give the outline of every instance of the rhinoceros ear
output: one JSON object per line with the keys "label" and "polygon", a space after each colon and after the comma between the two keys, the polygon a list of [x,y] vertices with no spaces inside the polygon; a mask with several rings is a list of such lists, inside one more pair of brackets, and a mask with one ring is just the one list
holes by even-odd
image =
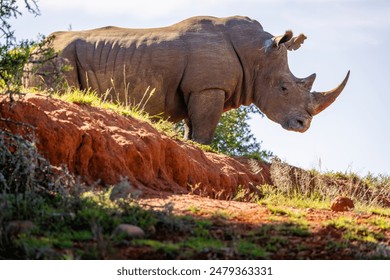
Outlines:
{"label": "rhinoceros ear", "polygon": [[265,41],[264,46],[265,51],[267,52],[273,50],[271,49],[279,48],[279,46],[288,42],[293,38],[293,34],[291,30],[287,30],[284,35],[275,36]]}
{"label": "rhinoceros ear", "polygon": [[307,37],[303,34],[301,34],[296,37],[293,37],[292,39],[285,43],[285,47],[286,46],[288,50],[297,50],[303,44],[305,39],[307,39]]}
{"label": "rhinoceros ear", "polygon": [[282,35],[276,36],[272,38],[274,48],[275,47],[279,47],[280,45],[290,41],[291,40],[293,36],[293,32],[291,30],[287,30],[284,35]]}

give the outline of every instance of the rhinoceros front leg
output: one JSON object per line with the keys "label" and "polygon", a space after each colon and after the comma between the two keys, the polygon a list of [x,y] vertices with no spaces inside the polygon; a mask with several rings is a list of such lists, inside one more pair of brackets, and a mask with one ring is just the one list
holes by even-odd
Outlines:
{"label": "rhinoceros front leg", "polygon": [[223,90],[215,89],[210,89],[195,93],[191,93],[189,97],[187,106],[188,108],[188,118],[185,122],[185,133],[188,138],[193,140],[202,144],[209,144],[212,142],[215,130],[223,111],[225,99],[225,93]]}
{"label": "rhinoceros front leg", "polygon": [[192,126],[191,122],[188,117],[187,119],[184,120],[184,138],[187,139],[192,139]]}

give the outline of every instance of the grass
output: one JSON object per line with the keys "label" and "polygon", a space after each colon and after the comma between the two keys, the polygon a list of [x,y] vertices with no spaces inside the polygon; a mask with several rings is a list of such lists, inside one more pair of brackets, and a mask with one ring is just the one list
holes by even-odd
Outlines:
{"label": "grass", "polygon": [[227,220],[232,218],[235,217],[235,214],[225,210],[217,210],[211,214],[211,217],[214,218]]}
{"label": "grass", "polygon": [[303,222],[295,222],[297,221],[293,222],[282,223],[276,226],[276,231],[283,235],[290,235],[302,237],[306,237],[310,235],[309,227],[308,227],[307,223]]}
{"label": "grass", "polygon": [[249,241],[245,240],[240,240],[237,246],[238,253],[244,256],[255,259],[262,259],[267,257],[268,255],[267,251],[259,246]]}
{"label": "grass", "polygon": [[[354,173],[348,172],[327,172],[322,174],[315,170],[308,171],[295,167],[289,165],[276,158],[272,162],[270,170],[273,186],[262,186],[261,192],[265,195],[264,203],[280,203],[287,198],[287,203],[292,200],[295,205],[299,205],[299,207],[328,208],[331,200],[338,196],[347,196],[353,200],[358,211],[366,211],[369,209],[382,208],[390,202],[390,177],[383,175],[374,176],[369,174],[363,178]],[[312,205],[307,205],[308,201]]]}
{"label": "grass", "polygon": [[198,207],[194,205],[190,205],[188,208],[189,211],[193,214],[197,214],[202,212],[202,210]]}
{"label": "grass", "polygon": [[389,220],[384,218],[385,217],[373,217],[368,220],[368,222],[372,225],[373,225],[382,230],[390,230],[390,222]]}
{"label": "grass", "polygon": [[[116,202],[109,201],[109,192],[100,192],[93,194],[90,192],[83,193],[79,196],[56,196],[38,203],[40,216],[30,215],[23,218],[32,220],[38,229],[28,233],[12,235],[8,235],[6,230],[7,220],[10,220],[15,214],[9,213],[7,218],[1,214],[2,222],[2,235],[3,239],[0,245],[0,258],[26,259],[31,258],[65,258],[62,249],[75,249],[75,246],[79,247],[83,248],[82,252],[75,250],[72,253],[73,258],[82,258],[87,257],[83,254],[87,251],[87,245],[92,242],[96,245],[94,255],[88,254],[87,258],[99,258],[106,256],[105,247],[115,248],[115,243],[120,240],[112,240],[111,235],[117,224],[130,222],[141,227],[147,232],[151,226],[156,226],[158,222],[163,224],[167,224],[166,218],[167,214],[144,210],[138,205],[132,201],[128,201],[120,200]],[[13,207],[8,211],[18,212],[18,207]],[[63,215],[53,215],[53,209],[58,213],[63,213]],[[73,217],[65,214],[70,212],[74,213]]]}
{"label": "grass", "polygon": [[132,117],[145,122],[151,123],[151,117],[145,111],[141,110],[136,106],[125,106],[118,102],[112,102],[107,100],[107,98],[103,98],[94,91],[86,91],[74,89],[65,91],[67,92],[59,94],[54,94],[53,97],[60,99],[64,101],[78,104],[83,105],[87,105],[113,111],[119,115],[128,116]]}
{"label": "grass", "polygon": [[211,238],[195,237],[190,237],[183,241],[175,243],[168,241],[163,242],[156,240],[149,239],[139,240],[135,240],[131,242],[132,245],[140,247],[147,247],[151,249],[154,254],[162,254],[168,258],[177,255],[182,255],[190,258],[192,256],[200,254],[208,253],[214,251],[218,251],[224,248],[224,243],[219,240]]}
{"label": "grass", "polygon": [[326,226],[332,226],[338,229],[343,228],[350,228],[356,225],[356,221],[351,217],[342,217],[344,216],[334,219],[330,220],[325,223]]}
{"label": "grass", "polygon": [[[68,91],[64,94],[58,95],[60,94],[56,94],[52,97],[57,98],[63,100],[67,102],[74,103],[82,105],[101,106],[103,106],[104,103],[95,92],[89,91],[87,92],[79,90],[71,90],[73,91]],[[113,109],[118,107],[113,105]]]}
{"label": "grass", "polygon": [[356,206],[355,207],[355,211],[361,212],[363,213],[379,215],[385,217],[390,217],[390,209],[388,206],[387,208],[379,206],[371,206],[364,203],[360,203]]}
{"label": "grass", "polygon": [[[384,239],[384,235],[380,232],[375,231],[370,229],[367,225],[358,224],[354,218],[348,217],[339,217],[325,222],[324,225],[333,227],[337,229],[341,229],[343,232],[343,238],[347,240],[355,240],[367,242],[376,243]],[[385,223],[382,219],[378,224],[385,225],[389,222]]]}
{"label": "grass", "polygon": [[142,240],[135,240],[131,243],[136,246],[147,246],[151,248],[155,251],[157,252],[161,252],[166,255],[170,255],[178,252],[181,248],[180,244],[175,244],[171,242],[160,242],[162,241],[148,239],[146,240],[140,239]]}
{"label": "grass", "polygon": [[[103,109],[112,111],[120,115],[133,118],[148,123],[161,133],[163,133],[172,138],[176,138],[184,141],[184,139],[176,129],[173,123],[163,119],[159,115],[151,116],[144,110],[145,103],[142,107],[140,104],[132,105],[129,104],[125,105],[119,102],[113,102],[109,100],[107,95],[100,96],[95,91],[89,90],[68,89],[65,93],[56,93],[50,96],[54,98],[60,99],[64,101],[82,105],[87,105]],[[150,97],[155,91],[147,89],[144,94],[145,101],[141,100],[143,102],[147,102]]]}
{"label": "grass", "polygon": [[183,246],[192,249],[197,253],[199,253],[206,252],[212,250],[218,250],[224,247],[224,243],[220,240],[214,238],[206,237],[190,237],[185,241],[183,242]]}
{"label": "grass", "polygon": [[285,208],[287,207],[278,206],[274,206],[268,205],[267,207],[271,214],[276,215],[287,216],[293,218],[299,219],[300,218],[305,217],[306,214],[304,212],[300,211],[293,211],[290,209]]}
{"label": "grass", "polygon": [[330,202],[331,202],[330,198],[326,198],[320,199],[317,197],[311,197],[313,196],[306,197],[298,193],[288,196],[278,189],[278,186],[263,185],[259,188],[264,195],[264,197],[256,201],[260,204],[266,205],[270,208],[279,206],[294,207],[305,209],[309,208],[316,209],[329,209]]}

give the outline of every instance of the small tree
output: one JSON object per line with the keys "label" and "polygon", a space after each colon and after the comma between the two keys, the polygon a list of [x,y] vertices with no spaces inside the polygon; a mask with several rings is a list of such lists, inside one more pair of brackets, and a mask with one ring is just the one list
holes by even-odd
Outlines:
{"label": "small tree", "polygon": [[257,114],[264,115],[254,106],[253,105],[246,107],[242,106],[237,109],[228,111],[223,114],[217,127],[215,132],[214,139],[211,145],[212,148],[225,154],[233,156],[245,156],[260,159],[267,159],[272,156],[272,153],[261,149],[261,146],[251,131],[248,122],[250,118],[250,114]]}
{"label": "small tree", "polygon": [[[22,15],[16,0],[0,0],[0,89],[2,93],[9,94],[11,100],[13,100],[12,93],[20,93],[22,85],[22,80],[25,73],[25,65],[30,62],[38,67],[42,63],[54,58],[56,56],[54,52],[49,46],[51,38],[46,39],[42,36],[36,41],[24,40],[17,42],[14,32],[9,21]],[[26,10],[35,15],[41,15],[36,0],[24,0]],[[31,58],[34,53],[36,59],[32,60]]]}

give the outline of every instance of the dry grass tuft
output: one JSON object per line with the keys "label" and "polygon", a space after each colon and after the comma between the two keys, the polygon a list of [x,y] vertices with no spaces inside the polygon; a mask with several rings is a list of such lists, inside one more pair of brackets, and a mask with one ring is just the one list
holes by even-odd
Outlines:
{"label": "dry grass tuft", "polygon": [[271,178],[277,191],[288,197],[301,196],[301,197],[314,198],[325,201],[330,200],[340,195],[349,197],[355,201],[367,206],[390,206],[390,177],[384,176],[373,177],[372,174],[362,178],[353,173],[342,173],[338,172],[334,173],[330,172],[322,174],[317,171],[308,171],[290,165],[276,158],[272,161],[271,168]]}

